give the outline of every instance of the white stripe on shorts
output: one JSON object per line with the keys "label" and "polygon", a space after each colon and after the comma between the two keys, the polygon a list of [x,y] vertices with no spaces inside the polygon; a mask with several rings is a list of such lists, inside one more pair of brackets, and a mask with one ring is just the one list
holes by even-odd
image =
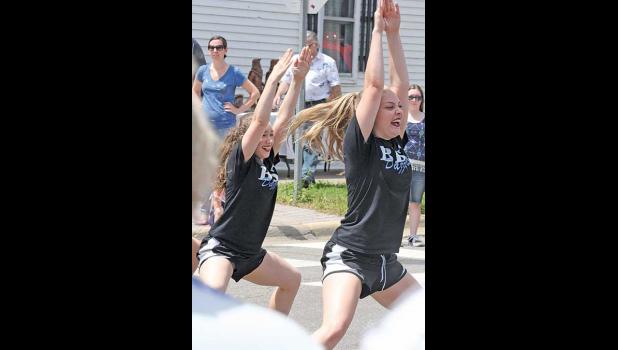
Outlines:
{"label": "white stripe on shorts", "polygon": [[220,254],[215,253],[212,251],[215,247],[219,245],[220,243],[216,238],[212,237],[205,246],[200,249],[198,255],[199,257],[199,261],[198,265],[200,268],[204,261],[205,261],[209,258],[220,255]]}
{"label": "white stripe on shorts", "polygon": [[341,255],[347,248],[341,246],[336,244],[332,247],[332,251],[326,254],[326,256],[328,259],[325,263],[325,267],[322,279],[329,274],[334,272],[347,271],[351,272],[360,277],[362,276],[357,270],[346,265],[343,261]]}

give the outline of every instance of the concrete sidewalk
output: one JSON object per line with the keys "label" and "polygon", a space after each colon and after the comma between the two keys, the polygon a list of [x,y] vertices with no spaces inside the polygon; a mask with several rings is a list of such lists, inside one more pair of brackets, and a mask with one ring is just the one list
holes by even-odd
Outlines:
{"label": "concrete sidewalk", "polygon": [[[330,236],[339,225],[343,217],[335,215],[321,213],[314,210],[285,205],[276,203],[273,216],[269,229],[267,233],[267,237],[280,237],[284,236],[290,239],[301,240],[313,239],[322,236]],[[193,238],[201,239],[208,233],[209,227],[207,226],[193,225]],[[418,235],[424,235],[425,227],[425,215],[422,215],[420,224],[418,230]],[[408,219],[404,229],[404,237],[408,236],[409,232]]]}

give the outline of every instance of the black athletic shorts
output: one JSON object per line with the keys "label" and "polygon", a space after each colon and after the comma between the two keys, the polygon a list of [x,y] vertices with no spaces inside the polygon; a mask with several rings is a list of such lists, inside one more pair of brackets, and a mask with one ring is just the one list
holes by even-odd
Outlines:
{"label": "black athletic shorts", "polygon": [[367,254],[356,252],[337,244],[332,241],[328,241],[325,246],[321,260],[323,271],[322,282],[329,274],[344,272],[355,274],[361,280],[362,288],[360,299],[379,291],[387,289],[401,280],[405,275],[407,271],[400,262],[397,261],[397,257],[395,253],[381,255],[379,254]]}

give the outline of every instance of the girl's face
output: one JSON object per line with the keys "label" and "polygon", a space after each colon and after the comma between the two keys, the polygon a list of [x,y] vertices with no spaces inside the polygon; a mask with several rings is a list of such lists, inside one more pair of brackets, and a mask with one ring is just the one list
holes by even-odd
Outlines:
{"label": "girl's face", "polygon": [[403,114],[402,105],[397,95],[392,90],[384,90],[382,96],[374,125],[374,132],[375,136],[385,139],[391,139],[401,134],[401,126],[405,121]]}
{"label": "girl's face", "polygon": [[254,154],[261,159],[265,159],[269,157],[274,141],[274,133],[272,127],[269,125],[264,132],[261,137],[260,141]]}

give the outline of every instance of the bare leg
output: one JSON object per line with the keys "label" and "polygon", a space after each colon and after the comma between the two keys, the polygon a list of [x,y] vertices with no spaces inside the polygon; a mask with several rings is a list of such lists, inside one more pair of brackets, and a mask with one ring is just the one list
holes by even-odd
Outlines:
{"label": "bare leg", "polygon": [[409,216],[410,232],[410,236],[412,236],[416,235],[418,227],[420,222],[421,212],[421,208],[420,203],[409,202]]}
{"label": "bare leg", "polygon": [[194,238],[192,238],[192,274],[195,273],[196,268],[197,270],[198,264],[197,253],[198,253],[200,245],[200,241]]}
{"label": "bare leg", "polygon": [[343,272],[339,272],[328,275],[323,282],[323,319],[321,327],[313,333],[312,337],[326,348],[330,350],[335,347],[345,334],[353,318],[358,302],[362,288],[360,278],[354,274]]}
{"label": "bare leg", "polygon": [[277,286],[271,297],[269,304],[269,308],[273,309],[282,313],[288,315],[291,309],[294,300],[300,286],[301,278],[300,272],[283,259],[273,253],[267,252],[265,258],[259,267],[243,278],[258,285],[273,286]]}
{"label": "bare leg", "polygon": [[224,293],[225,293],[230,279],[233,272],[233,265],[227,258],[220,256],[215,256],[206,260],[201,266],[199,271],[200,279],[207,285]]}
{"label": "bare leg", "polygon": [[407,272],[406,275],[398,282],[392,286],[385,290],[372,294],[372,297],[379,303],[383,306],[390,309],[393,303],[404,293],[409,290],[422,288],[418,282]]}

